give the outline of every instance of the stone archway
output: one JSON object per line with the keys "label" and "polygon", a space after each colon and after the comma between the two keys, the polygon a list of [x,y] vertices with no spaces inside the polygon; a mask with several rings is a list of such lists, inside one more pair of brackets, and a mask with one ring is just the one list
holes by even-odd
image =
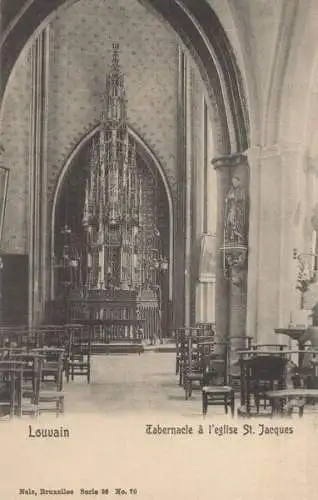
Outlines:
{"label": "stone archway", "polygon": [[[231,45],[219,20],[214,11],[205,1],[198,3],[192,0],[180,2],[176,0],[138,0],[144,5],[151,9],[171,26],[195,58],[200,68],[203,78],[206,83],[213,105],[217,110],[220,126],[219,134],[221,143],[218,154],[223,154],[231,152],[244,152],[248,146],[249,122],[246,104],[246,100],[240,73]],[[80,0],[57,0],[39,3],[35,0],[30,0],[26,6],[18,1],[14,10],[2,6],[2,36],[0,40],[0,63],[2,76],[0,86],[0,96],[2,100],[13,68],[18,57],[25,45],[51,21],[59,7],[66,7]]]}
{"label": "stone archway", "polygon": [[[151,7],[165,22],[169,24],[190,52],[199,68],[208,93],[207,103],[211,111],[214,132],[215,153],[219,155],[234,152],[242,152],[246,149],[248,140],[248,122],[240,74],[229,42],[219,21],[212,9],[204,2],[199,9],[195,2],[187,1],[183,3],[171,0],[163,1],[150,0],[142,2],[146,7]],[[52,9],[62,5],[66,8],[70,5],[78,2],[56,1],[44,6],[39,9],[34,2],[30,2],[27,11],[18,16],[18,21],[5,31],[5,38],[1,47],[2,55],[5,59],[2,82],[4,87],[8,80],[16,58],[26,42],[32,38],[32,44],[55,14]],[[184,202],[185,194],[181,191],[176,194],[174,208],[178,218],[184,217],[186,209]],[[178,274],[178,288],[183,296],[186,278],[184,258]],[[179,226],[177,248],[184,248],[186,222]],[[178,161],[178,170],[185,168],[184,153],[185,146],[181,137],[180,157]],[[40,50],[45,50],[45,36],[39,42]],[[179,322],[183,321],[184,312],[181,307],[178,314]],[[187,175],[185,171],[180,174],[179,185],[183,182]],[[18,35],[23,28],[23,37]],[[192,239],[188,231],[188,242]],[[37,16],[30,15],[37,10]],[[186,129],[186,122],[181,125]],[[187,114],[183,111],[183,119]],[[39,205],[42,203],[39,196]],[[39,163],[36,168],[41,168]],[[170,285],[172,280],[170,275]]]}
{"label": "stone archway", "polygon": [[[169,231],[169,261],[171,264],[169,267],[169,300],[172,300],[173,280],[173,270],[174,254],[173,241],[174,227],[173,204],[172,196],[169,184],[164,171],[159,161],[151,149],[141,137],[130,127],[128,127],[129,134],[136,142],[137,153],[144,161],[154,176],[158,172],[161,181],[164,188],[168,207],[169,219],[168,223]],[[54,237],[56,210],[62,187],[68,172],[73,166],[82,149],[84,148],[99,130],[100,126],[99,124],[82,138],[66,161],[58,179],[56,186],[52,203],[51,217],[50,228],[51,226],[50,246],[52,255],[54,251]],[[53,295],[51,282],[51,297]]]}

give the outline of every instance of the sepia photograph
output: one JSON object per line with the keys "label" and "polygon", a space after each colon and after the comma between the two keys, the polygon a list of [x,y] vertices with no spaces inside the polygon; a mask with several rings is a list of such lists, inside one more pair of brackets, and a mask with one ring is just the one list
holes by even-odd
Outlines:
{"label": "sepia photograph", "polygon": [[124,496],[147,500],[207,498],[212,495],[225,500],[313,499],[318,451],[316,447],[318,420],[318,1],[308,0],[0,0],[0,387],[1,499],[12,500],[34,497],[79,499]]}

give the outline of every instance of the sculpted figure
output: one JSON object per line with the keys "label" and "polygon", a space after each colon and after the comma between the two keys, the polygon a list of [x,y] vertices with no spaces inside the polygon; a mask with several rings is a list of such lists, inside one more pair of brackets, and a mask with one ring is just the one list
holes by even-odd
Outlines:
{"label": "sculpted figure", "polygon": [[225,200],[225,211],[224,234],[225,243],[231,243],[244,244],[246,239],[246,198],[245,189],[242,187],[240,178],[236,176],[233,176],[232,181],[232,185],[228,191]]}

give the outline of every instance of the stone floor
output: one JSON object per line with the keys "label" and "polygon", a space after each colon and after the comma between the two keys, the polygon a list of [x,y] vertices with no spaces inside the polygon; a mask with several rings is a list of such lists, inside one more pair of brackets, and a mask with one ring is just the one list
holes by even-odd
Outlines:
{"label": "stone floor", "polygon": [[[200,392],[194,392],[191,400],[186,400],[175,373],[175,353],[146,350],[143,354],[113,355],[93,355],[92,360],[92,375],[90,384],[83,378],[77,377],[74,381],[64,385],[65,397],[65,416],[61,419],[45,414],[38,421],[31,422],[32,427],[65,427],[71,431],[71,439],[28,439],[30,422],[25,419],[13,419],[8,425],[16,425],[13,433],[3,425],[1,437],[2,448],[11,452],[0,454],[0,466],[3,480],[0,487],[0,499],[16,498],[18,488],[73,488],[73,499],[84,498],[80,489],[101,491],[105,488],[109,489],[109,498],[114,497],[118,486],[129,493],[136,490],[140,500],[209,498],[214,491],[223,500],[256,498],[260,500],[294,498],[295,480],[297,489],[297,498],[313,498],[314,478],[311,484],[303,477],[315,478],[316,450],[316,427],[300,426],[308,419],[294,419],[295,432],[290,436],[258,437],[258,431],[245,437],[242,426],[252,424],[252,420],[234,422],[223,414],[223,407],[210,407],[206,421],[202,417]],[[193,434],[171,436],[146,433],[149,424],[156,426],[189,426],[194,428]],[[234,436],[226,428],[237,425],[238,431]],[[273,425],[273,421],[265,420],[264,424]],[[265,484],[267,488],[259,488],[259,484]],[[93,498],[105,498],[96,494]],[[197,431],[203,426],[204,433]],[[298,473],[290,476],[293,469]],[[129,415],[137,418],[125,418]]]}
{"label": "stone floor", "polygon": [[[153,349],[147,349],[143,354],[101,355],[92,355],[92,362],[91,383],[87,385],[86,378],[76,377],[74,381],[64,384],[66,415],[83,414],[96,414],[110,416],[132,414],[138,415],[147,413],[164,414],[181,417],[202,417],[201,391],[194,391],[190,400],[185,400],[184,390],[178,384],[178,378],[175,374],[175,352],[159,352]],[[209,416],[216,415],[224,415],[224,410],[222,406],[209,407]],[[305,413],[317,413],[317,408],[306,406]],[[236,408],[240,406],[239,397],[236,402]]]}
{"label": "stone floor", "polygon": [[[66,413],[86,413],[115,414],[155,412],[166,413],[182,416],[201,416],[201,397],[200,392],[195,391],[191,399],[186,402],[184,391],[178,384],[178,379],[175,374],[175,353],[167,352],[156,352],[152,350],[146,350],[143,354],[111,355],[93,355],[92,362],[91,384],[87,384],[85,378],[77,377],[69,383],[64,384]],[[214,410],[223,412],[221,407]]]}

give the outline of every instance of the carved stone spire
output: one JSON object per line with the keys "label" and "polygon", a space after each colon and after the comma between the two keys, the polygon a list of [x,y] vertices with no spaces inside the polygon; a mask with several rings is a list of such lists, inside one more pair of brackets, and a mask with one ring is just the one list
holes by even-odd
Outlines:
{"label": "carved stone spire", "polygon": [[103,119],[104,126],[113,128],[117,125],[126,128],[127,112],[127,101],[124,80],[124,76],[121,70],[119,59],[119,44],[114,42],[113,49],[112,62],[110,71],[106,77],[106,85],[104,102]]}
{"label": "carved stone spire", "polygon": [[132,229],[139,221],[140,184],[137,169],[135,143],[129,136],[127,126],[127,103],[124,79],[119,60],[119,44],[114,42],[112,60],[109,72],[106,77],[105,92],[103,98],[101,114],[101,127],[97,140],[93,142],[91,153],[90,170],[87,182],[84,209],[83,225],[87,234],[88,254],[98,253],[97,267],[92,276],[99,277],[91,287],[106,289],[110,286],[125,286],[132,283],[133,270],[131,265],[134,248],[132,237]]}

